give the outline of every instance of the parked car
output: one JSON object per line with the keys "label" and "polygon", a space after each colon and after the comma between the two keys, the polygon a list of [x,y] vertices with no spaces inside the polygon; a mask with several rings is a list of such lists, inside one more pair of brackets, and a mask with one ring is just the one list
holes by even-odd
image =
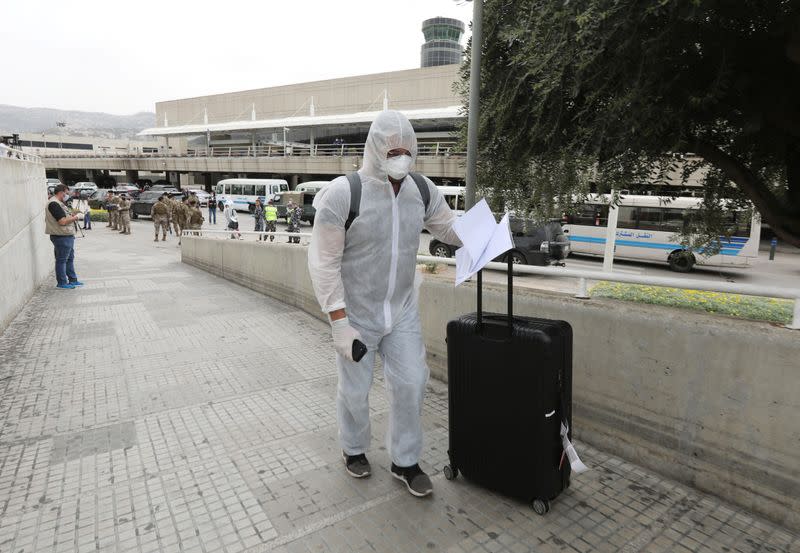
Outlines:
{"label": "parked car", "polygon": [[109,191],[108,189],[98,189],[89,196],[88,201],[90,208],[95,209],[103,209],[106,199],[106,197]]}
{"label": "parked car", "polygon": [[48,195],[52,195],[54,193],[54,189],[56,185],[62,184],[60,180],[56,178],[47,178],[46,180],[46,184]]}
{"label": "parked car", "polygon": [[92,182],[79,182],[69,188],[69,195],[75,198],[86,199],[90,197],[98,188],[96,184]]}
{"label": "parked car", "polygon": [[[564,234],[560,220],[552,220],[542,225],[536,225],[529,221],[511,218],[510,224],[514,240],[514,249],[494,259],[498,262],[507,262],[510,257],[514,264],[544,265],[559,264],[569,255],[570,248],[568,236]],[[430,243],[429,248],[431,255],[439,257],[453,257],[458,248],[433,238]]]}
{"label": "parked car", "polygon": [[115,194],[120,194],[124,193],[128,195],[132,199],[138,198],[141,191],[139,188],[134,185],[125,183],[127,184],[119,184],[112,189]]}
{"label": "parked car", "polygon": [[177,187],[171,184],[167,183],[157,183],[150,186],[147,190],[152,191],[179,191]]}
{"label": "parked car", "polygon": [[[289,201],[293,201],[296,204],[302,206],[302,212],[301,221],[306,221],[313,226],[315,215],[315,209],[312,204],[315,194],[308,192],[283,192],[275,197],[275,202],[278,212],[279,219],[287,219],[287,206]],[[255,204],[250,204],[250,212],[252,213]]]}
{"label": "parked car", "polygon": [[189,192],[194,192],[199,201],[200,207],[207,207],[210,196],[210,194],[202,190],[193,190]]}
{"label": "parked car", "polygon": [[172,198],[181,197],[181,192],[174,190],[170,191],[156,190],[148,190],[141,193],[131,204],[131,218],[136,219],[139,217],[150,217],[152,207],[154,204],[162,194],[166,193]]}

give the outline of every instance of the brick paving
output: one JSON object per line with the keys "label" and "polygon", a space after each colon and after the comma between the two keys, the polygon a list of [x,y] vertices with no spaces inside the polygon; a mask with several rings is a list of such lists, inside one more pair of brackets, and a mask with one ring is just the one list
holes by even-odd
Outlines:
{"label": "brick paving", "polygon": [[425,500],[414,499],[388,472],[389,460],[382,446],[388,411],[379,370],[371,398],[374,432],[371,479],[356,481],[344,473],[336,440],[334,359],[326,325],[293,308],[180,263],[175,241],[153,245],[149,222],[134,222],[132,237],[120,237],[99,224],[78,243],[77,266],[86,288],[69,292],[43,286],[0,339],[0,552],[180,551],[187,552],[311,552],[338,551],[411,552],[680,551],[713,552],[800,551],[800,536],[727,504],[580,443],[579,450],[592,471],[577,477],[544,518],[535,515],[529,506],[489,493],[462,479],[448,483],[441,473],[447,449],[447,387],[432,381],[424,411],[426,446],[423,466],[432,473],[436,494]]}

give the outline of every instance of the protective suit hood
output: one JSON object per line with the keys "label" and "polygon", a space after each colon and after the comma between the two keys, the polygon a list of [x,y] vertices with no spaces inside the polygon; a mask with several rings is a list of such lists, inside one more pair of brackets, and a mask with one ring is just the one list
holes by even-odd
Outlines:
{"label": "protective suit hood", "polygon": [[412,162],[415,162],[417,154],[417,142],[415,132],[407,117],[398,111],[387,110],[381,112],[376,118],[371,125],[365,145],[363,164],[361,172],[363,176],[372,177],[383,182],[387,182],[386,156],[389,151],[398,148],[404,148],[411,153]]}

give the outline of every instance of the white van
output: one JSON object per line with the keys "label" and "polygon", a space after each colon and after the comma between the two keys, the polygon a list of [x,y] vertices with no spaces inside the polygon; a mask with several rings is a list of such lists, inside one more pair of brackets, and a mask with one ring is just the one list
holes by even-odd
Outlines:
{"label": "white van", "polygon": [[266,203],[282,193],[290,191],[287,181],[282,179],[260,179],[236,178],[234,179],[225,179],[218,182],[215,188],[218,201],[225,202],[231,200],[235,209],[239,211],[249,211],[257,198],[261,199],[262,203]]}

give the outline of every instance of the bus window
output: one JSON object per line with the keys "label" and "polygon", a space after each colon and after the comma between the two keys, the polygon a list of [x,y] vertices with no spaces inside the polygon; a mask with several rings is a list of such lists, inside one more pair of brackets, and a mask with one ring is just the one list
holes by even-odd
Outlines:
{"label": "bus window", "polygon": [[619,206],[617,209],[619,210],[617,228],[622,228],[633,229],[637,228],[636,221],[636,208],[631,206]]}
{"label": "bus window", "polygon": [[271,185],[270,188],[270,193],[274,195],[279,193],[279,186],[277,185]]}
{"label": "bus window", "polygon": [[229,192],[233,195],[242,195],[242,185],[240,184],[232,184],[231,187],[231,192]]}
{"label": "bus window", "polygon": [[744,211],[736,211],[728,215],[727,228],[731,236],[742,237],[749,237],[751,229],[751,217],[749,213]]}
{"label": "bus window", "polygon": [[663,214],[661,230],[667,232],[681,232],[684,227],[684,210],[672,208],[663,209]]}
{"label": "bus window", "polygon": [[222,184],[217,184],[216,187],[216,194],[224,194],[224,185]]}
{"label": "bus window", "polygon": [[255,195],[255,188],[253,184],[243,184],[242,186],[242,190],[241,195],[251,196]]}
{"label": "bus window", "polygon": [[603,227],[607,226],[608,214],[608,206],[597,204],[586,204],[577,207],[575,213],[568,216],[568,223],[573,224],[591,226]]}
{"label": "bus window", "polygon": [[661,228],[662,209],[655,207],[639,207],[639,223],[637,228],[647,230],[660,230]]}
{"label": "bus window", "polygon": [[289,189],[288,184],[280,184],[280,191],[284,192],[289,191]]}
{"label": "bus window", "polygon": [[262,197],[265,196],[265,185],[263,184],[256,184],[254,190],[254,195]]}

